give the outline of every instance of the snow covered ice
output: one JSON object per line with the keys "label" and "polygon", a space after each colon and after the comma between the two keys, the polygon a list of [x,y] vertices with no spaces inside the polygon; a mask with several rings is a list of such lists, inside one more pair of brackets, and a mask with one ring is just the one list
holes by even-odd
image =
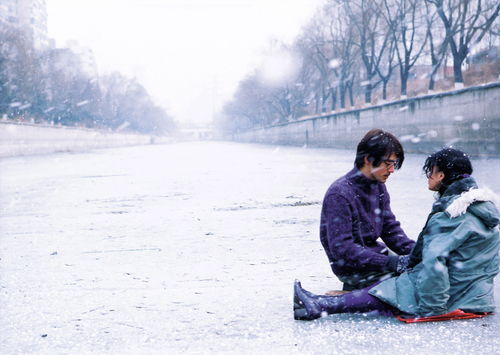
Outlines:
{"label": "snow covered ice", "polygon": [[[353,167],[354,152],[349,151],[206,142],[100,150],[87,153],[64,153],[30,157],[0,159],[0,354],[72,354],[91,353],[133,354],[198,353],[308,353],[406,354],[410,353],[493,354],[500,348],[499,315],[474,320],[407,325],[394,319],[367,315],[334,315],[312,322],[293,321],[292,282],[297,277],[308,290],[319,293],[341,288],[339,282],[332,274],[318,238],[320,206],[323,195],[330,183]],[[393,210],[410,236],[414,239],[424,224],[433,199],[421,170],[425,155],[408,155],[401,170],[390,177],[388,184]],[[480,185],[500,193],[497,177],[500,173],[499,159],[473,161],[476,177]],[[497,277],[496,304],[500,304],[499,281]]]}

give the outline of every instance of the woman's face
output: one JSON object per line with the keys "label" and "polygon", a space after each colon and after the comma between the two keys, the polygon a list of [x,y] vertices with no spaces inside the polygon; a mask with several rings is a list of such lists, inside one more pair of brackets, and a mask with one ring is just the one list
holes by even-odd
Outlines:
{"label": "woman's face", "polygon": [[437,167],[435,165],[432,170],[432,172],[428,177],[427,175],[428,181],[428,189],[432,191],[439,191],[440,188],[443,180],[445,176],[443,172],[439,171]]}

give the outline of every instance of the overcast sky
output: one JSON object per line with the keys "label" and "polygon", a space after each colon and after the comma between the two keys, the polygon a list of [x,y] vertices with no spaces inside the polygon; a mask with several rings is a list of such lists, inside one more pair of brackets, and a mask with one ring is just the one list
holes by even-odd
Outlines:
{"label": "overcast sky", "polygon": [[130,77],[136,77],[146,88],[158,104],[166,108],[176,121],[204,123],[212,120],[212,113],[220,108],[233,94],[238,82],[262,61],[262,55],[272,39],[278,39],[290,43],[324,0],[103,0],[47,0],[49,36],[55,39],[57,47],[64,47],[67,40],[77,40],[81,45],[89,47],[94,51],[100,74],[117,70]]}

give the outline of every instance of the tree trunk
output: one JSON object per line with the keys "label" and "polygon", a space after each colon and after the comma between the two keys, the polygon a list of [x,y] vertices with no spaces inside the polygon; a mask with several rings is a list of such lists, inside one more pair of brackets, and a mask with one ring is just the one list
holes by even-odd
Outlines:
{"label": "tree trunk", "polygon": [[351,107],[354,107],[355,103],[354,105],[354,97],[352,83],[348,86],[348,87],[350,103]]}
{"label": "tree trunk", "polygon": [[346,89],[344,84],[341,84],[339,87],[340,104],[340,108],[343,109],[345,108],[345,101]]}
{"label": "tree trunk", "polygon": [[429,81],[428,89],[429,91],[433,91],[435,87],[435,85],[434,74],[431,74]]}
{"label": "tree trunk", "polygon": [[436,57],[433,53],[431,54],[432,70],[429,79],[428,90],[434,90],[435,84],[435,76],[439,68],[439,62],[436,58]]}
{"label": "tree trunk", "polygon": [[332,88],[330,89],[331,93],[331,110],[334,111],[336,110],[337,96],[337,92],[336,88]]}
{"label": "tree trunk", "polygon": [[400,75],[401,87],[400,91],[401,97],[406,97],[407,95],[407,87],[408,75],[409,73],[402,71],[399,72],[401,73]]}
{"label": "tree trunk", "polygon": [[464,57],[457,55],[453,57],[453,62],[454,78],[455,84],[462,84],[462,86],[464,82],[463,78],[462,69],[461,67],[465,57]]}
{"label": "tree trunk", "polygon": [[328,90],[323,89],[322,96],[321,108],[321,112],[324,113],[327,111],[327,102],[330,95],[330,94],[328,91]]}
{"label": "tree trunk", "polygon": [[372,85],[371,83],[368,83],[365,88],[365,103],[371,103]]}
{"label": "tree trunk", "polygon": [[382,96],[383,100],[387,100],[387,90],[388,80],[383,80],[383,91]]}

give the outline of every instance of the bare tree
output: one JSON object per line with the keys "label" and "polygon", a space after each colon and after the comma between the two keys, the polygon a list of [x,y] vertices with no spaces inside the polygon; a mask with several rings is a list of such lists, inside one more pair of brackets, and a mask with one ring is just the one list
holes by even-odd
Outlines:
{"label": "bare tree", "polygon": [[348,93],[352,106],[354,102],[352,90],[355,74],[354,70],[358,64],[358,54],[359,50],[354,41],[355,31],[350,25],[349,20],[342,11],[343,0],[329,0],[316,14],[297,42],[297,46],[304,59],[304,66],[311,62],[315,70],[310,74],[310,79],[315,78],[317,82],[309,87],[313,88],[313,94],[316,105],[315,112],[326,112],[329,108],[334,111],[339,104],[342,109],[346,106],[346,97]]}
{"label": "bare tree", "polygon": [[349,92],[350,105],[354,106],[353,89],[353,84],[356,71],[359,67],[359,62],[357,59],[359,56],[359,47],[355,46],[356,36],[355,28],[351,24],[347,15],[343,12],[342,3],[338,0],[332,1],[336,6],[330,10],[330,15],[329,32],[332,50],[332,58],[328,63],[336,78],[336,85],[338,88],[338,93],[340,108],[346,108],[346,96]]}
{"label": "bare tree", "polygon": [[359,51],[364,71],[364,76],[362,84],[365,92],[365,102],[369,103],[372,99],[372,91],[381,81],[375,82],[377,75],[377,68],[384,55],[384,53],[388,48],[392,34],[387,28],[381,13],[382,0],[354,0],[356,1],[343,0],[344,11],[349,18],[351,26],[354,26],[357,33],[355,37],[356,41],[355,44],[359,47]]}
{"label": "bare tree", "polygon": [[419,59],[425,47],[428,33],[420,20],[425,17],[425,15],[422,1],[418,0],[383,0],[384,10],[382,13],[387,22],[389,31],[392,35],[395,42],[396,57],[398,62],[400,79],[400,92],[402,96],[407,96],[407,84],[410,72],[413,67]]}
{"label": "bare tree", "polygon": [[318,79],[318,73],[314,64],[305,57],[297,41],[294,45],[294,50],[301,59],[301,64],[296,77],[294,85],[295,89],[295,95],[297,98],[297,115],[302,115],[319,112],[312,108],[319,105],[319,101],[317,104],[315,101]]}
{"label": "bare tree", "polygon": [[138,131],[138,132],[154,134],[162,134],[170,132],[174,130],[174,123],[172,118],[168,115],[164,109],[155,105],[146,89],[138,82],[134,79],[128,78],[118,72],[114,72],[104,76],[100,79],[101,98],[101,115],[102,125],[117,130]]}
{"label": "bare tree", "polygon": [[301,38],[297,41],[297,45],[305,61],[312,63],[317,71],[315,90],[315,97],[316,105],[315,112],[327,112],[328,101],[332,95],[337,95],[332,89],[333,76],[334,74],[329,66],[329,61],[331,50],[328,46],[326,27],[324,21],[324,17],[317,15],[306,28]]}
{"label": "bare tree", "polygon": [[376,66],[376,71],[382,83],[382,96],[383,100],[387,100],[387,87],[390,80],[397,65],[394,61],[395,57],[396,49],[396,43],[394,39],[389,41],[389,45],[383,56],[381,61],[377,67]]}
{"label": "bare tree", "polygon": [[0,26],[0,113],[13,118],[31,118],[40,119],[46,104],[43,80],[43,74],[41,70],[40,53],[34,49],[32,39],[23,31],[14,27],[6,26]]}
{"label": "bare tree", "polygon": [[67,48],[51,49],[46,53],[45,61],[47,62],[46,71],[46,83],[48,90],[48,100],[49,108],[46,114],[46,118],[52,122],[65,125],[84,125],[90,127],[98,125],[103,125],[103,120],[99,117],[100,113],[99,103],[101,95],[100,90],[95,79],[88,76],[82,68],[81,59],[71,50]]}
{"label": "bare tree", "polygon": [[500,9],[500,3],[496,0],[450,0],[446,1],[440,0],[425,0],[435,6],[437,13],[443,24],[445,30],[447,43],[449,46],[453,59],[453,67],[455,83],[459,85],[463,85],[463,80],[462,65],[474,45],[481,41],[488,32],[499,15]]}
{"label": "bare tree", "polygon": [[429,74],[429,79],[428,90],[434,90],[435,87],[436,75],[445,58],[446,58],[448,43],[442,23],[437,21],[438,14],[431,7],[432,5],[425,1],[426,15],[426,22],[427,36],[429,48],[429,54],[431,58],[431,71]]}
{"label": "bare tree", "polygon": [[159,107],[155,105],[147,92],[139,83],[125,78],[118,73],[111,78],[103,77],[100,88],[98,77],[90,74],[85,69],[81,58],[69,48],[52,48],[41,51],[35,49],[31,38],[15,27],[0,27],[0,116],[5,115],[10,118],[42,120],[64,125],[75,125],[91,127],[108,127],[115,128],[122,127],[126,121],[130,130],[151,133],[163,133],[173,128],[173,120]]}
{"label": "bare tree", "polygon": [[224,120],[221,124],[223,129],[230,132],[235,132],[241,129],[248,129],[254,127],[263,127],[272,123],[273,116],[268,103],[270,99],[267,92],[263,88],[255,72],[240,82],[232,100],[225,105],[223,109],[224,116]]}

